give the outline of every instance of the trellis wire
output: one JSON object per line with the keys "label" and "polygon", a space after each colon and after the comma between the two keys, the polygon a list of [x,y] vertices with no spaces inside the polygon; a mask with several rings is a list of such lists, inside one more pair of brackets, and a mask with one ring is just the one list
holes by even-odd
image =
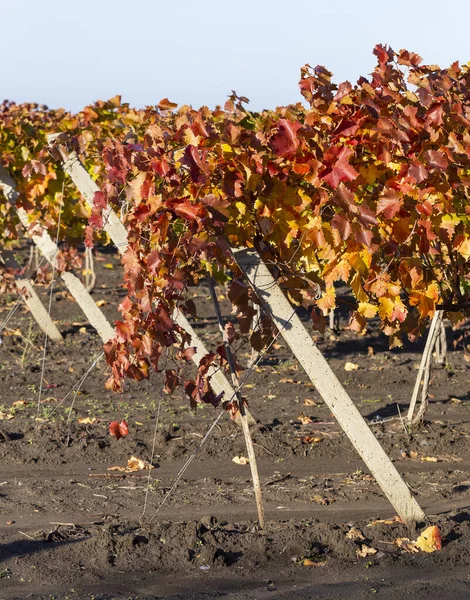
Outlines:
{"label": "trellis wire", "polygon": [[[180,480],[185,472],[202,448],[205,443],[225,412],[225,410],[222,410],[211,425],[198,446],[194,450],[186,462],[179,471],[172,486],[163,499],[148,522],[148,526],[151,523],[161,509],[166,503],[176,488]],[[237,392],[240,392],[246,382],[253,372],[256,367],[278,338],[283,330],[290,322],[296,311],[294,309],[290,317],[286,321],[282,328],[280,328],[269,344],[260,354],[255,362],[250,366],[240,382],[238,388],[227,401],[230,402],[235,398]]]}

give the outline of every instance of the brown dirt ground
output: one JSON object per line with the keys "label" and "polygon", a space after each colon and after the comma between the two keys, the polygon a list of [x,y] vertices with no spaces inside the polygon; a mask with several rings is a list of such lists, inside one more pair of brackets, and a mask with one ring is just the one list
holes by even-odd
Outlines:
{"label": "brown dirt ground", "polygon": [[[389,352],[386,339],[373,327],[361,338],[345,330],[318,338],[319,347],[424,508],[431,524],[439,524],[444,539],[441,552],[408,554],[392,543],[398,538],[416,535],[394,519],[394,511],[282,340],[252,374],[245,389],[250,408],[261,424],[253,429],[268,523],[265,531],[258,531],[249,467],[232,463],[232,457],[246,454],[242,432],[225,414],[157,515],[156,510],[218,413],[209,405],[193,413],[180,390],[171,397],[162,394],[159,374],[144,382],[130,382],[122,396],[104,390],[107,367],[102,359],[86,379],[74,401],[72,394],[61,402],[101,351],[100,341],[59,283],[53,299],[52,315],[65,337],[65,343],[48,345],[41,408],[37,406],[44,338],[22,306],[1,333],[0,362],[0,598],[96,598],[238,598],[391,598],[470,598],[470,377],[462,350],[451,345],[457,334],[449,329],[448,367],[433,370],[432,397],[424,426],[409,435],[398,418],[398,406],[405,415],[424,342]],[[117,300],[124,295],[117,256],[99,251],[97,258],[98,285],[92,293],[110,319],[117,318]],[[206,287],[193,290],[200,314],[196,330],[211,348],[221,342]],[[107,470],[112,466],[124,466],[131,455],[150,461],[158,404],[162,400],[153,469],[129,474]],[[129,436],[118,441],[107,434],[109,421],[124,418],[129,422]],[[14,305],[14,295],[0,298],[0,324]],[[363,543],[378,552],[362,558],[355,553]],[[346,537],[353,526],[366,538],[360,542]],[[344,371],[346,361],[359,365],[357,371]],[[97,419],[93,424],[78,424],[83,416]],[[303,426],[301,414],[309,416],[313,422]],[[248,350],[242,347],[241,360],[248,361]],[[305,444],[305,435],[318,441]],[[302,564],[309,557],[314,566]],[[46,303],[45,288],[39,288]]]}

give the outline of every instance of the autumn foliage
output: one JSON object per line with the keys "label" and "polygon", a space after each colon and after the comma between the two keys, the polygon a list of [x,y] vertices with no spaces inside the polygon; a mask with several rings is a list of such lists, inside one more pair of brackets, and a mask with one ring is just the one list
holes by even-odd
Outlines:
{"label": "autumn foliage", "polygon": [[[70,194],[76,209],[69,217],[91,245],[94,233],[102,228],[101,211],[110,204],[121,214],[129,234],[129,248],[123,258],[127,295],[119,307],[122,317],[116,324],[116,339],[105,348],[113,374],[108,384],[118,390],[124,377],[145,378],[151,366],[157,370],[162,353],[176,345],[175,359],[187,360],[190,341],[171,319],[175,308],[195,314],[188,288],[207,276],[229,283],[229,295],[239,319],[240,331],[247,334],[256,298],[241,279],[229,247],[255,246],[275,271],[278,281],[294,302],[311,307],[314,327],[324,327],[323,316],[336,306],[335,281],[350,285],[356,300],[349,327],[362,332],[368,319],[378,316],[392,346],[400,345],[404,335],[416,340],[439,305],[455,323],[468,313],[470,241],[470,132],[469,67],[455,63],[446,69],[423,64],[417,54],[376,46],[377,64],[371,77],[336,85],[326,68],[305,66],[301,71],[300,90],[305,102],[258,113],[249,111],[245,100],[233,93],[223,109],[179,107],[166,100],[141,112],[116,102],[86,109],[76,117],[54,113],[48,127],[63,132],[57,143],[76,150],[102,186],[90,216],[75,191]],[[0,148],[3,164],[15,171],[26,206],[54,228],[58,182],[69,188],[43,141],[36,145],[35,129],[27,135],[11,113],[24,113],[36,128],[37,110],[5,104],[0,112]],[[224,363],[223,348],[200,366],[199,377],[185,386],[193,401],[218,402],[207,386],[207,365],[214,360]],[[16,224],[8,205],[0,215],[5,231],[12,233]],[[258,347],[270,335],[269,319],[251,339]],[[178,369],[167,372],[167,387],[170,392],[180,382]],[[26,150],[6,149],[17,134]]]}

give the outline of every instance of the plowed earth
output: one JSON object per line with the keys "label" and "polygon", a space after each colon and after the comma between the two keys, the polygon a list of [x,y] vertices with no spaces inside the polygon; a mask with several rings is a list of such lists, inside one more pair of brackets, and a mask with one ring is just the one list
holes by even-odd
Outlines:
{"label": "plowed earth", "polygon": [[[233,457],[247,455],[241,429],[225,414],[170,494],[179,473],[219,413],[211,406],[201,407],[193,414],[183,393],[177,390],[172,397],[162,394],[162,376],[154,373],[148,382],[130,382],[121,396],[104,389],[107,367],[103,358],[89,374],[76,395],[70,392],[101,352],[101,342],[59,282],[53,295],[52,314],[66,341],[47,346],[41,404],[38,408],[44,338],[23,305],[16,311],[1,334],[0,357],[0,598],[185,598],[353,598],[470,598],[470,375],[461,347],[452,343],[462,334],[448,329],[448,367],[433,370],[430,406],[423,426],[409,433],[398,416],[406,414],[424,342],[400,350],[388,351],[387,341],[373,325],[364,337],[346,331],[347,315],[343,315],[340,332],[315,335],[320,348],[428,515],[428,522],[412,532],[395,518],[393,509],[281,339],[249,377],[245,391],[250,409],[259,421],[252,431],[259,464],[267,521],[266,530],[258,531],[249,466],[233,463]],[[125,293],[120,286],[120,265],[116,255],[97,252],[97,283],[93,296],[111,321],[118,317],[116,306]],[[221,343],[207,287],[193,289],[198,309],[197,332],[211,349]],[[429,522],[442,528],[443,549],[431,554],[406,552],[394,543],[399,537],[415,538]],[[131,455],[152,462],[154,470],[128,473],[108,469],[114,466],[125,467]],[[125,418],[129,425],[129,436],[118,440],[108,435],[108,422]],[[16,296],[4,295],[0,300],[0,324],[15,305]],[[251,356],[245,346],[238,355],[245,366]],[[37,287],[46,306],[48,301],[46,287]],[[365,557],[358,556],[364,545],[373,550]],[[228,303],[221,301],[227,318],[232,318]],[[362,540],[349,533],[353,527],[361,531]],[[358,366],[354,371],[344,370],[347,361]],[[159,427],[155,423],[160,402]]]}

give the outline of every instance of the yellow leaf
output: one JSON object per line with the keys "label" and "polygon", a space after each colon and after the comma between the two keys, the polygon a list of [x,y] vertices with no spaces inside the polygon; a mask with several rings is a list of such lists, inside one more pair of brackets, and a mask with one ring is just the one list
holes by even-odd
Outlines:
{"label": "yellow leaf", "polygon": [[303,404],[306,406],[317,406],[317,403],[312,399],[305,399]]}
{"label": "yellow leaf", "polygon": [[106,263],[102,266],[104,266],[104,268],[109,269],[113,269],[114,267],[115,266],[111,263]]}
{"label": "yellow leaf", "polygon": [[366,302],[359,302],[358,309],[359,314],[360,314],[366,318],[374,318],[376,315],[378,311],[378,307],[370,303]]}
{"label": "yellow leaf", "polygon": [[352,527],[346,535],[347,538],[351,540],[357,540],[362,541],[366,539],[360,530],[354,527]]}
{"label": "yellow leaf", "polygon": [[137,472],[135,471],[154,469],[154,467],[148,462],[138,458],[132,455],[128,461],[128,462],[126,467],[118,466],[109,467],[107,470],[112,471],[116,471],[128,473]]}
{"label": "yellow leaf", "polygon": [[354,371],[359,369],[359,365],[355,363],[350,362],[346,362],[344,366],[344,370],[348,372]]}
{"label": "yellow leaf", "polygon": [[101,307],[106,305],[109,303],[106,300],[102,299],[95,302],[95,303],[97,307]]}
{"label": "yellow leaf", "polygon": [[394,302],[388,297],[384,296],[379,298],[379,315],[382,320],[386,319],[391,317],[393,312],[394,306]]}
{"label": "yellow leaf", "polygon": [[27,405],[27,402],[24,400],[18,400],[12,403],[12,407],[16,407],[25,406]]}
{"label": "yellow leaf", "polygon": [[229,144],[223,143],[221,146],[222,150],[227,153],[232,153],[232,148]]}
{"label": "yellow leaf", "polygon": [[375,555],[378,551],[374,548],[370,547],[365,544],[362,544],[360,549],[356,549],[356,555],[359,557],[364,558],[370,555]]}
{"label": "yellow leaf", "polygon": [[422,551],[427,553],[431,553],[442,548],[442,541],[440,532],[439,527],[435,526],[430,526],[420,535],[414,543],[416,547]]}
{"label": "yellow leaf", "polygon": [[322,566],[326,564],[326,557],[325,559],[317,560],[315,561],[308,558],[306,558],[302,560],[303,567],[304,566],[310,566],[308,567],[315,566]]}
{"label": "yellow leaf", "polygon": [[155,468],[148,462],[133,456],[132,455],[128,461],[127,468],[127,472],[143,470],[149,470]]}
{"label": "yellow leaf", "polygon": [[304,414],[300,414],[298,417],[298,418],[301,422],[303,425],[307,425],[313,423],[312,419],[306,415]]}
{"label": "yellow leaf", "polygon": [[240,465],[245,465],[249,464],[249,459],[243,456],[236,456],[232,458],[232,462],[233,462]]}
{"label": "yellow leaf", "polygon": [[466,239],[457,247],[457,252],[463,256],[466,260],[470,259],[470,239]]}
{"label": "yellow leaf", "polygon": [[317,301],[317,305],[322,311],[324,315],[328,314],[330,309],[335,308],[336,304],[336,298],[335,291],[334,287],[329,287],[323,294],[321,298]]}
{"label": "yellow leaf", "polygon": [[84,417],[86,418],[80,418],[78,419],[78,423],[81,424],[90,425],[96,423],[97,420],[94,416],[93,418],[89,417]]}
{"label": "yellow leaf", "polygon": [[235,205],[237,208],[239,213],[243,216],[246,214],[246,205],[242,202],[239,201],[235,203]]}

